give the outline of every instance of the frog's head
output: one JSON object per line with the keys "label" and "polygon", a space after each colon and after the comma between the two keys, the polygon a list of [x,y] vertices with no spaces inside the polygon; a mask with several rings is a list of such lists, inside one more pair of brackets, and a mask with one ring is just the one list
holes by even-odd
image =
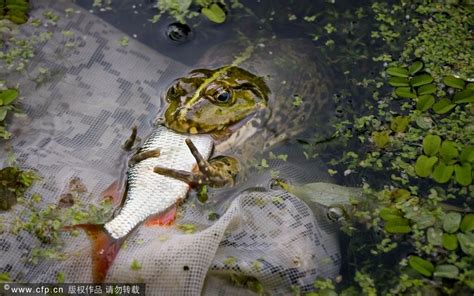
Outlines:
{"label": "frog's head", "polygon": [[242,122],[259,110],[266,108],[268,99],[269,89],[261,77],[252,74],[240,68],[233,66],[228,66],[212,70],[200,69],[190,72],[187,76],[177,79],[167,91],[166,96],[169,105],[165,113],[165,125],[176,132],[193,134],[202,133],[219,133],[228,131],[230,127]]}

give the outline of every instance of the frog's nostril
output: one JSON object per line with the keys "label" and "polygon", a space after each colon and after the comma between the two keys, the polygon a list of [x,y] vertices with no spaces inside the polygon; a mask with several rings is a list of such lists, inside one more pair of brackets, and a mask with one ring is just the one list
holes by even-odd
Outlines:
{"label": "frog's nostril", "polygon": [[179,23],[173,23],[167,26],[166,33],[167,37],[173,41],[178,42],[184,42],[190,39],[191,35],[192,36],[190,27],[188,25]]}

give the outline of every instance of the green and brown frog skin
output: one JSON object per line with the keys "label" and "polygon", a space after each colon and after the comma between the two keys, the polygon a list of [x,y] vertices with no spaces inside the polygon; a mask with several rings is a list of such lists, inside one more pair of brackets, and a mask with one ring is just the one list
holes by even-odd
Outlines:
{"label": "green and brown frog skin", "polygon": [[[238,66],[264,79],[270,90],[268,106],[263,113],[253,117],[232,133],[229,138],[216,144],[215,151],[221,154],[230,154],[238,158],[242,166],[251,166],[251,160],[284,142],[295,139],[309,127],[314,132],[318,125],[328,127],[327,123],[334,113],[334,106],[331,99],[330,88],[331,75],[330,70],[323,62],[317,49],[309,39],[275,39],[269,38],[251,42],[254,49],[250,56]],[[249,46],[249,42],[244,40],[233,40],[218,45],[208,50],[198,63],[197,67],[213,68],[230,64]],[[298,106],[294,105],[296,95],[302,98],[302,103]]]}
{"label": "green and brown frog skin", "polygon": [[[165,97],[168,104],[161,124],[176,132],[186,134],[211,134],[217,143],[224,141],[244,122],[267,108],[269,89],[263,79],[245,70],[235,66],[225,66],[213,70],[205,69],[199,69],[192,71],[187,75],[178,79],[168,88]],[[179,179],[191,185],[208,185],[219,187],[232,183],[239,170],[239,163],[235,158],[228,156],[218,156],[208,161],[202,157],[189,138],[186,142],[197,161],[198,169],[192,173],[167,169],[159,167],[155,168],[155,172]],[[131,160],[132,164],[148,157],[159,157],[159,151],[148,151],[134,155]],[[129,147],[136,136],[136,128],[132,133],[132,139],[127,140],[125,146]]]}
{"label": "green and brown frog skin", "polygon": [[[204,68],[192,71],[187,75],[176,80],[165,93],[165,98],[168,104],[162,123],[174,131],[191,134],[202,133],[212,134],[216,140],[215,152],[234,156],[246,167],[250,165],[250,159],[268,150],[277,144],[293,138],[303,131],[309,122],[326,120],[330,113],[328,83],[313,46],[309,41],[277,39],[269,39],[259,43],[248,58],[237,66],[222,66],[234,63],[236,55],[246,50],[241,43],[231,42],[210,50],[200,63]],[[227,156],[218,160],[210,160],[206,167],[216,175],[218,171],[229,171],[235,177],[238,162]],[[184,176],[164,169],[159,172],[172,175],[190,183],[197,182],[195,176]],[[295,94],[303,98],[301,105],[295,107],[293,103]],[[199,178],[200,182],[205,182],[205,178]],[[220,176],[215,183],[220,183]]]}

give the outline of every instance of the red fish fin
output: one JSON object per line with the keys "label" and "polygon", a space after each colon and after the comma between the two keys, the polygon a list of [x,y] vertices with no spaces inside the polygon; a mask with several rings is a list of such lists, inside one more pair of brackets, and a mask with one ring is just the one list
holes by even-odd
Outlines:
{"label": "red fish fin", "polygon": [[118,181],[115,181],[110,185],[101,193],[101,197],[104,199],[111,199],[113,203],[113,204],[117,206],[122,204],[123,200],[123,193],[122,182]]}
{"label": "red fish fin", "polygon": [[114,239],[106,230],[102,224],[78,224],[67,228],[81,228],[85,231],[92,243],[93,279],[95,283],[101,283],[105,280],[108,270],[112,264],[125,238],[118,239]]}
{"label": "red fish fin", "polygon": [[145,225],[149,227],[158,226],[168,226],[172,224],[175,221],[177,212],[177,205],[175,204],[165,211],[161,213],[153,215],[146,220]]}

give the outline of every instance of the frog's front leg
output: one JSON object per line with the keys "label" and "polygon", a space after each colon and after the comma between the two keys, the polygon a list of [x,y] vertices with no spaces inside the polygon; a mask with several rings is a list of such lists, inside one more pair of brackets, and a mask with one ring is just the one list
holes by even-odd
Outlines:
{"label": "frog's front leg", "polygon": [[237,160],[229,156],[220,156],[213,158],[208,161],[204,159],[190,139],[186,139],[186,143],[196,160],[198,167],[198,172],[191,172],[160,167],[159,166],[154,168],[154,172],[160,174],[175,178],[187,183],[192,186],[207,185],[214,187],[221,187],[227,185],[232,185],[234,182],[239,169],[239,165]]}

